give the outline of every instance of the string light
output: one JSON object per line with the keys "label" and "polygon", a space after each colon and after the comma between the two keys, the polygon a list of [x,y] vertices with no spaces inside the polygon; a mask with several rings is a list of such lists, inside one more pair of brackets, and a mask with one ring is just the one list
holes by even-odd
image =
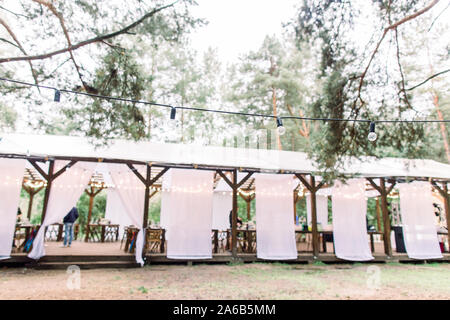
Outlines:
{"label": "string light", "polygon": [[370,127],[368,136],[368,140],[372,142],[374,142],[377,138],[377,134],[375,132],[375,124],[374,122],[370,122]]}
{"label": "string light", "polygon": [[171,107],[170,118],[172,120],[174,120],[176,116],[176,109],[175,107]]}
{"label": "string light", "polygon": [[284,135],[286,131],[285,127],[283,126],[282,119],[279,117],[276,118],[277,126],[277,131],[279,135]]}
{"label": "string light", "polygon": [[56,102],[60,102],[60,95],[61,95],[60,91],[56,89],[54,95],[54,101]]}
{"label": "string light", "polygon": [[369,123],[374,126],[375,122],[382,123],[449,123],[450,120],[431,120],[427,119],[421,120],[379,120],[373,121],[365,119],[354,119],[332,118],[307,117],[291,116],[276,116],[269,114],[250,113],[201,108],[179,106],[175,107],[171,105],[131,99],[94,94],[64,89],[59,89],[54,87],[25,82],[6,78],[0,78],[0,80],[28,86],[54,90],[55,94],[54,101],[59,102],[61,93],[62,92],[93,97],[102,99],[111,100],[134,103],[135,104],[140,104],[171,108],[171,120],[175,115],[177,109],[206,112],[254,117],[268,118],[277,120],[277,129],[280,135],[284,134],[285,129],[282,124],[282,119],[306,120],[309,121],[326,121],[353,122],[362,122]]}

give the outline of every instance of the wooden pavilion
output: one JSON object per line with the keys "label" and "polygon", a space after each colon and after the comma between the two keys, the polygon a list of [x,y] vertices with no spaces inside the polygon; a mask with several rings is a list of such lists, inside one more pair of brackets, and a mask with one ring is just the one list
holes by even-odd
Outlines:
{"label": "wooden pavilion", "polygon": [[[143,223],[143,229],[148,228],[149,199],[161,189],[161,178],[171,168],[215,171],[215,184],[222,178],[231,189],[232,195],[232,224],[230,232],[230,254],[217,254],[211,259],[200,262],[257,261],[256,254],[238,252],[238,239],[237,216],[239,195],[246,201],[248,218],[250,215],[250,204],[254,197],[254,173],[290,174],[296,177],[300,183],[294,191],[294,204],[305,191],[310,193],[312,225],[310,233],[312,240],[312,252],[299,255],[297,262],[320,261],[340,261],[333,254],[320,252],[320,232],[317,227],[316,193],[326,186],[313,162],[308,159],[306,153],[271,150],[230,148],[144,142],[133,142],[122,140],[114,140],[108,147],[96,147],[87,138],[59,136],[9,134],[3,136],[0,142],[0,158],[26,159],[32,167],[25,170],[23,187],[30,196],[30,202],[27,214],[29,218],[34,195],[45,187],[45,192],[42,213],[42,221],[45,217],[53,181],[64,173],[66,169],[78,162],[87,162],[125,164],[139,179],[145,188]],[[350,176],[364,177],[367,181],[367,189],[379,192],[377,202],[379,209],[378,222],[382,227],[383,253],[375,255],[375,261],[410,260],[407,256],[393,253],[391,241],[391,229],[387,198],[393,191],[396,183],[415,180],[429,181],[438,194],[442,197],[448,231],[450,227],[450,217],[448,185],[450,181],[450,166],[430,160],[386,159],[367,158],[361,160],[349,159],[348,164],[341,173]],[[114,261],[129,262],[133,260],[132,256],[114,251],[112,255],[102,254],[67,256],[55,249],[54,254],[50,254],[40,260],[44,262],[77,262],[102,261],[110,262]],[[90,220],[94,198],[106,185],[100,173],[93,176],[86,192],[90,196],[88,225]],[[160,253],[147,255],[147,263],[162,262],[172,262]],[[28,261],[24,254],[12,255],[11,262],[20,263]],[[54,163],[58,160],[68,161],[66,165],[56,171]],[[147,168],[144,176],[134,166],[143,165]],[[441,260],[450,261],[450,256],[447,252]],[[88,227],[86,239],[90,236]]]}

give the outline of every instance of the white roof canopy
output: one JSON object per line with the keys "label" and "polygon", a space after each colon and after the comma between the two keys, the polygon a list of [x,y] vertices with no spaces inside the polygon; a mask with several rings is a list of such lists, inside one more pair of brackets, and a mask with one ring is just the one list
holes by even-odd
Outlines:
{"label": "white roof canopy", "polygon": [[[300,173],[320,172],[314,162],[308,158],[306,153],[298,152],[258,149],[251,149],[194,145],[194,144],[159,143],[144,141],[112,140],[108,146],[96,147],[89,138],[68,136],[11,134],[4,134],[0,142],[0,155],[10,155],[44,157],[60,157],[90,160],[98,158],[113,160],[144,162],[150,162],[163,165],[182,165],[190,166],[195,165],[207,167],[253,169],[264,171],[286,171]],[[450,179],[450,165],[437,162],[433,160],[415,160],[396,158],[389,158],[377,159],[373,157],[366,157],[360,160],[350,158],[341,173],[369,177],[418,177],[444,179]]]}

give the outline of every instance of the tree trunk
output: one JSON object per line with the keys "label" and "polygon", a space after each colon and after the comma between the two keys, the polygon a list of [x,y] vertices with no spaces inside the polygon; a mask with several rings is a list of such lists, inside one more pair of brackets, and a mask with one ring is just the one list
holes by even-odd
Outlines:
{"label": "tree trunk", "polygon": [[[273,114],[276,118],[277,116],[277,105],[276,90],[273,86],[272,88],[272,98]],[[278,130],[276,130],[276,132],[277,146],[278,150],[282,150],[282,146],[280,136],[278,132]]]}
{"label": "tree trunk", "polygon": [[[448,136],[445,124],[444,122],[440,122],[440,128],[443,140],[445,152],[446,154],[447,160],[450,164],[450,150],[448,140],[447,138]],[[433,90],[432,94],[433,98],[433,103],[436,109],[437,114],[439,120],[443,121],[444,119],[443,115],[440,109],[439,102],[439,97],[435,91]]]}

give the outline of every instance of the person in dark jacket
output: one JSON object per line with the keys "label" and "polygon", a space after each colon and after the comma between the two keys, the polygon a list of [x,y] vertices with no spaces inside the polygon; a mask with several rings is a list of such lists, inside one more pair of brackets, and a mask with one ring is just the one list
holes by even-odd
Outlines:
{"label": "person in dark jacket", "polygon": [[[238,216],[237,218],[237,225],[238,229],[240,226],[241,228],[243,223],[242,221]],[[229,215],[230,229],[232,229],[232,210],[231,210]]]}
{"label": "person in dark jacket", "polygon": [[78,211],[76,207],[73,207],[69,212],[64,218],[63,221],[65,229],[65,233],[63,247],[70,247],[73,239],[73,226],[74,222],[78,219],[79,216]]}

